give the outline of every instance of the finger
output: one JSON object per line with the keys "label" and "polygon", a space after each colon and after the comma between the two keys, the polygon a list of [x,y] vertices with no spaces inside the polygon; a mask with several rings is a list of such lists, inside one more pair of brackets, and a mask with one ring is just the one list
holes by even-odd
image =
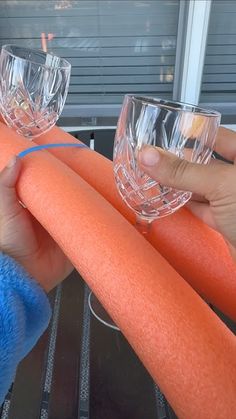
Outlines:
{"label": "finger", "polygon": [[19,212],[22,208],[18,200],[16,189],[15,187],[20,173],[21,167],[21,162],[19,158],[13,157],[6,167],[2,171],[0,174],[0,213],[1,217],[5,216],[10,217],[14,216],[15,214]]}
{"label": "finger", "polygon": [[21,160],[15,156],[9,161],[9,162],[5,168],[0,172],[0,187],[9,188],[11,188],[15,186],[20,172],[21,166]]}
{"label": "finger", "polygon": [[226,162],[217,158],[218,157],[212,157],[209,162],[209,164],[219,165],[223,165],[227,163]]}
{"label": "finger", "polygon": [[235,167],[228,164],[220,165],[204,165],[192,163],[177,157],[173,154],[158,148],[149,146],[145,146],[140,151],[138,157],[139,162],[142,168],[150,177],[166,186],[173,187],[180,190],[190,191],[203,196],[209,200],[212,195],[216,192],[223,181],[228,180],[231,176],[235,178]]}
{"label": "finger", "polygon": [[193,214],[203,221],[204,223],[208,225],[212,228],[216,230],[217,230],[217,228],[216,224],[212,215],[211,209],[209,205],[209,204],[191,201],[188,202],[187,206]]}
{"label": "finger", "polygon": [[236,132],[233,131],[223,127],[219,127],[216,139],[215,150],[217,153],[226,159],[233,162],[236,157]]}
{"label": "finger", "polygon": [[203,196],[199,194],[193,193],[191,197],[191,201],[205,203],[209,203],[209,201]]}
{"label": "finger", "polygon": [[226,242],[227,244],[232,257],[236,263],[236,249],[233,245],[232,246],[230,242],[226,240]]}

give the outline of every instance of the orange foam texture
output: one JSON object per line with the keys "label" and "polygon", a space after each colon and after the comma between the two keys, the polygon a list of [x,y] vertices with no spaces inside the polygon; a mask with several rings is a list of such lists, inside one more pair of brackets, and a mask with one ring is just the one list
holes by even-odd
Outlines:
{"label": "orange foam texture", "polygon": [[[169,262],[194,289],[208,301],[217,307],[230,317],[236,321],[236,266],[231,256],[223,237],[192,215],[185,207],[172,215],[153,222],[151,230],[147,238],[150,242]],[[107,199],[113,206],[133,224],[135,223],[135,216],[122,200],[117,191],[114,180],[112,162],[94,151],[75,149],[51,149],[50,152],[70,167]],[[55,126],[51,131],[36,139],[37,144],[46,144],[52,142],[79,142],[74,137]]]}
{"label": "orange foam texture", "polygon": [[[150,244],[99,194],[89,185],[69,168],[45,150],[26,156],[23,160],[23,168],[18,184],[18,193],[20,198],[66,253],[118,325],[154,379],[160,386],[179,417],[189,419],[213,418],[222,419],[236,416],[236,338],[209,308],[197,294]],[[1,127],[0,158],[0,169],[6,165],[11,156],[32,145],[27,141],[5,127]]]}

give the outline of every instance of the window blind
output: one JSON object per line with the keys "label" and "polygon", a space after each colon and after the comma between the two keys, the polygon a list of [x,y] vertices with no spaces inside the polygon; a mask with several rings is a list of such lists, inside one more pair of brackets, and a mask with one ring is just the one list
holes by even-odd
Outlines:
{"label": "window blind", "polygon": [[67,104],[77,105],[108,104],[120,104],[125,93],[142,94],[166,98],[172,98],[179,5],[179,0],[99,0],[95,1],[83,0],[73,1],[69,0],[49,1],[1,0],[0,5],[0,45],[11,43],[28,47],[45,49],[67,59],[72,65],[71,80]]}
{"label": "window blind", "polygon": [[212,4],[207,43],[205,60],[202,83],[200,102],[204,103],[205,102],[214,104],[223,103],[236,102],[236,4],[235,0],[213,0]]}

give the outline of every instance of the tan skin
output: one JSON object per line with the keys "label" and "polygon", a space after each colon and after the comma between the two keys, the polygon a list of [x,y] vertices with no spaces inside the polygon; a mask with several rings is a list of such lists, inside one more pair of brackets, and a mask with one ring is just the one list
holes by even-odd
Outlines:
{"label": "tan skin", "polygon": [[20,159],[13,158],[9,164],[0,174],[0,249],[14,258],[36,279],[46,291],[49,291],[70,274],[73,269],[73,266],[63,253],[59,247],[45,230],[30,213],[29,211],[20,204],[17,195],[15,186],[20,174],[22,164]]}
{"label": "tan skin", "polygon": [[224,236],[230,247],[231,252],[234,258],[236,254],[236,150],[236,133],[220,126],[218,133],[215,147],[215,151],[228,160],[234,163],[230,164],[212,160],[211,165],[201,165],[187,162],[178,158],[174,155],[157,148],[147,146],[142,149],[139,154],[139,161],[144,171],[149,174],[152,178],[159,181],[165,185],[193,192],[193,198],[188,204],[189,209],[198,217],[211,227],[217,230]]}
{"label": "tan skin", "polygon": [[[221,232],[230,245],[232,253],[235,258],[236,238],[236,165],[213,163],[209,166],[197,165],[178,159],[173,155],[151,147],[147,147],[139,153],[139,161],[145,171],[151,176],[164,184],[185,190],[189,190],[195,193],[195,198],[188,205],[192,212],[206,223]],[[16,191],[16,185],[21,169],[21,161],[14,158],[0,174],[0,249],[14,258],[36,279],[47,292],[70,274],[73,269],[72,265],[55,242],[43,228],[19,202]],[[216,151],[229,160],[236,162],[236,133],[220,127],[216,143]]]}

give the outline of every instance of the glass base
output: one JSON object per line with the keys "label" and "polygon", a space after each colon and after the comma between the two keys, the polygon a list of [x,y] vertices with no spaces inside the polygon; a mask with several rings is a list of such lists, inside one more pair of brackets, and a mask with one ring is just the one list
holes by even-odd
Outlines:
{"label": "glass base", "polygon": [[151,224],[153,220],[151,219],[142,218],[141,216],[136,215],[136,221],[135,228],[144,236],[145,236],[149,233],[151,225]]}
{"label": "glass base", "polygon": [[88,298],[88,302],[91,313],[93,314],[95,318],[106,326],[112,328],[113,330],[120,331],[120,330],[116,325],[108,314],[95,296],[91,291]]}

